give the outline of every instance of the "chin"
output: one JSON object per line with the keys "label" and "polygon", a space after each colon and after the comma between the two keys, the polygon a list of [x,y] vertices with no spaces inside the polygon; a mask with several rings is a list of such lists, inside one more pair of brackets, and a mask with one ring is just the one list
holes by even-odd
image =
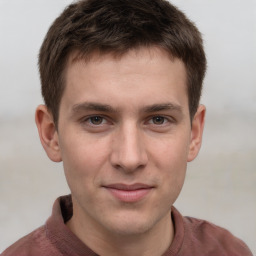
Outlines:
{"label": "chin", "polygon": [[124,224],[118,225],[117,224],[114,228],[113,226],[111,231],[118,235],[123,236],[132,236],[139,235],[147,233],[150,229],[150,225],[148,225],[145,223],[132,223],[128,224],[127,222],[127,225],[122,225]]}
{"label": "chin", "polygon": [[119,216],[114,218],[111,222],[108,223],[109,229],[110,231],[111,229],[111,233],[116,233],[114,234],[125,236],[145,234],[146,233],[153,228],[158,221],[151,216],[151,218],[146,218],[148,217],[144,215],[140,216],[133,214],[128,214],[128,213],[123,216]]}

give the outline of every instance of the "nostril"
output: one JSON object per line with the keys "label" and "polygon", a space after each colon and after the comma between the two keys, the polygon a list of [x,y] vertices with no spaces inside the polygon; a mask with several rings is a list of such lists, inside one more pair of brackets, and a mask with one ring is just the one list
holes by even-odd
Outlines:
{"label": "nostril", "polygon": [[121,170],[127,172],[132,172],[140,170],[144,168],[147,164],[147,157],[142,155],[145,153],[141,153],[141,154],[131,156],[118,154],[115,159],[113,156],[112,160],[112,164],[116,169]]}
{"label": "nostril", "polygon": [[127,173],[132,173],[137,171],[142,170],[145,168],[145,165],[127,166],[129,165],[116,165],[113,167],[117,170]]}

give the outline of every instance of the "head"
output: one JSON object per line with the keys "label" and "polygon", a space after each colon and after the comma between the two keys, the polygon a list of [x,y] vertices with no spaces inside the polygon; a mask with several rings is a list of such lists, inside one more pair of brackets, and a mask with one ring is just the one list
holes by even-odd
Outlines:
{"label": "head", "polygon": [[203,80],[206,68],[206,60],[204,52],[200,33],[191,21],[186,18],[184,14],[166,0],[107,0],[103,1],[91,0],[83,0],[70,5],[63,12],[55,21],[50,28],[42,45],[39,56],[39,65],[42,88],[42,94],[46,105],[53,116],[56,127],[58,125],[59,107],[66,84],[66,69],[68,60],[72,53],[76,53],[75,60],[83,58],[88,60],[95,52],[101,55],[110,53],[117,57],[121,56],[133,49],[155,46],[165,50],[170,58],[179,58],[184,64],[186,69],[187,83],[187,93],[191,120],[196,112],[199,102],[201,94]]}
{"label": "head", "polygon": [[[57,162],[63,161],[64,171],[72,194],[74,215],[68,224],[74,233],[93,249],[102,247],[95,244],[94,238],[112,248],[118,248],[116,241],[122,242],[124,237],[130,241],[146,234],[161,238],[158,230],[164,230],[169,244],[171,237],[171,226],[170,209],[182,188],[185,176],[187,163],[195,158],[200,148],[204,121],[204,106],[198,106],[205,69],[205,57],[199,32],[191,22],[179,11],[166,1],[160,0],[89,0],[78,2],[69,6],[54,23],[50,29],[42,46],[39,59],[43,94],[47,106],[39,106],[36,113],[36,119],[41,141],[50,159]],[[91,231],[84,234],[85,229]]]}

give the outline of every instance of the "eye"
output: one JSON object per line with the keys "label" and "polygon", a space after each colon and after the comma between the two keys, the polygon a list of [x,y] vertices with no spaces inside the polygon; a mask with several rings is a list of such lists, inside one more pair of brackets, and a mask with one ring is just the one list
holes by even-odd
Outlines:
{"label": "eye", "polygon": [[87,119],[87,120],[90,124],[95,125],[100,125],[106,122],[106,121],[103,117],[99,116],[93,116]]}
{"label": "eye", "polygon": [[153,124],[160,125],[165,123],[166,122],[166,118],[161,116],[156,116],[152,118],[152,120]]}
{"label": "eye", "polygon": [[92,115],[94,114],[85,116],[78,120],[79,122],[79,128],[80,126],[83,131],[86,131],[90,133],[99,133],[103,132],[108,131],[112,128],[114,123],[112,118],[108,116],[102,115]]}

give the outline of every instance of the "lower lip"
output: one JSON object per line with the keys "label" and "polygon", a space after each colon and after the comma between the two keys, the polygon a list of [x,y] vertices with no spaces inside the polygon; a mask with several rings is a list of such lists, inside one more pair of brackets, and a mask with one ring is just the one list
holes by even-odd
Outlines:
{"label": "lower lip", "polygon": [[141,200],[147,196],[150,192],[153,189],[151,188],[147,188],[135,190],[122,190],[111,188],[107,188],[110,193],[116,198],[123,202],[136,202]]}

